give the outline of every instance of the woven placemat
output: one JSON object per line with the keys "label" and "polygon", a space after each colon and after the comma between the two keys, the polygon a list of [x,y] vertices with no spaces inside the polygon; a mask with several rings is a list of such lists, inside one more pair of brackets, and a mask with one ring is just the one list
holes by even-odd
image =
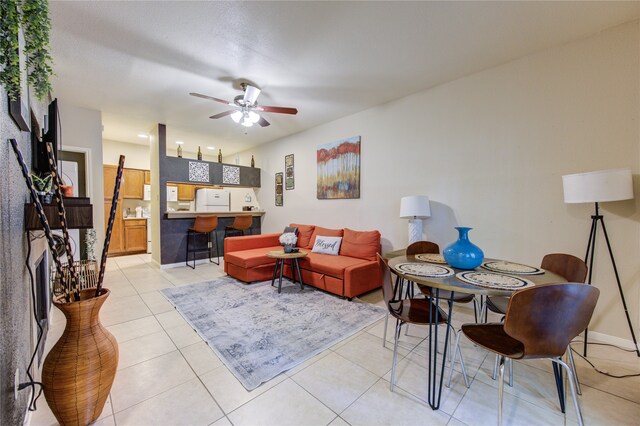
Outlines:
{"label": "woven placemat", "polygon": [[543,269],[522,264],[505,261],[489,261],[482,264],[483,268],[493,272],[522,275],[535,275],[542,274],[545,272]]}
{"label": "woven placemat", "polygon": [[501,274],[487,272],[471,271],[465,271],[456,274],[456,278],[466,283],[487,288],[513,291],[534,285],[534,283],[524,278]]}
{"label": "woven placemat", "polygon": [[445,277],[452,276],[455,272],[450,268],[445,266],[435,265],[424,263],[418,263],[410,262],[406,263],[400,263],[394,267],[403,273],[416,276],[440,278]]}
{"label": "woven placemat", "polygon": [[431,263],[440,264],[446,264],[446,262],[444,258],[441,254],[433,253],[428,253],[424,254],[419,254],[415,255],[415,258],[419,260]]}

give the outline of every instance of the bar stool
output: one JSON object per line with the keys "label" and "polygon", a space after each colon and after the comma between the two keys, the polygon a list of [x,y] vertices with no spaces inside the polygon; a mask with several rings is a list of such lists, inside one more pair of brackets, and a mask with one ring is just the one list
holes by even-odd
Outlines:
{"label": "bar stool", "polygon": [[251,215],[239,215],[234,218],[233,224],[225,227],[225,238],[231,234],[235,234],[240,233],[243,235],[245,235],[244,231],[250,228],[252,224],[253,218]]}
{"label": "bar stool", "polygon": [[[193,269],[195,269],[196,259],[196,253],[206,251],[209,253],[209,262],[219,265],[219,254],[217,238],[218,216],[196,216],[193,227],[188,229],[187,240],[187,249],[186,264]],[[195,243],[196,243],[196,235],[206,235],[207,239],[207,248],[198,248]],[[214,232],[215,236],[216,253],[218,260],[216,263],[212,259],[212,251],[213,245],[211,241],[211,232]],[[188,261],[189,257],[189,253],[193,253],[193,266],[190,265]],[[191,236],[193,239],[193,246],[191,249],[189,242]]]}

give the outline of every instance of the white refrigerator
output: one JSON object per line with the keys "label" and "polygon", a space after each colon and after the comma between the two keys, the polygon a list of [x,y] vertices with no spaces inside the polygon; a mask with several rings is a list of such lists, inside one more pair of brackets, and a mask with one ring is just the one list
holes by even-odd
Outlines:
{"label": "white refrigerator", "polygon": [[226,212],[230,211],[230,194],[228,190],[219,189],[201,188],[196,191],[196,197],[195,201],[196,207],[196,212]]}

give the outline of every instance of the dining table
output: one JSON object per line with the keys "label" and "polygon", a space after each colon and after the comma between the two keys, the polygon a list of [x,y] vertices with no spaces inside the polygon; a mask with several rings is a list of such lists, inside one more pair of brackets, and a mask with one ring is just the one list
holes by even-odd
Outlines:
{"label": "dining table", "polygon": [[[472,270],[457,269],[447,264],[441,255],[426,254],[406,255],[396,251],[387,256],[388,265],[394,274],[405,280],[430,289],[427,293],[432,302],[429,311],[429,332],[427,345],[428,355],[428,403],[433,410],[439,409],[442,395],[442,389],[451,325],[454,292],[472,294],[483,296],[510,296],[519,289],[535,285],[566,282],[565,278],[555,273],[538,268],[504,260],[485,258],[480,266]],[[435,306],[439,306],[441,300],[447,302],[447,324],[444,337],[444,348],[441,356],[440,373],[438,378],[438,313]],[[446,291],[447,298],[439,296],[442,290]],[[556,376],[557,385],[561,382],[561,377]]]}

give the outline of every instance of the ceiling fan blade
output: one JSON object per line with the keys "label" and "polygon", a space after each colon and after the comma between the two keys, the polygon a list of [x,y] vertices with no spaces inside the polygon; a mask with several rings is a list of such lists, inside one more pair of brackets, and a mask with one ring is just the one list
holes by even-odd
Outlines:
{"label": "ceiling fan blade", "polygon": [[259,119],[258,124],[262,127],[266,127],[270,125],[270,124],[264,117],[260,117],[260,121]]}
{"label": "ceiling fan blade", "polygon": [[255,87],[250,85],[246,85],[244,96],[244,100],[245,104],[250,105],[254,105],[258,97],[261,92],[261,90]]}
{"label": "ceiling fan blade", "polygon": [[224,117],[236,112],[236,110],[229,110],[221,113],[216,114],[209,117],[209,118],[214,119],[216,119]]}
{"label": "ceiling fan blade", "polygon": [[256,109],[260,111],[277,113],[290,114],[294,115],[298,113],[298,110],[295,108],[286,107],[268,106],[258,106]]}
{"label": "ceiling fan blade", "polygon": [[193,92],[190,92],[192,93],[188,93],[192,96],[197,97],[222,103],[228,105],[233,105],[233,103],[228,101],[223,100],[221,99],[206,95]]}

